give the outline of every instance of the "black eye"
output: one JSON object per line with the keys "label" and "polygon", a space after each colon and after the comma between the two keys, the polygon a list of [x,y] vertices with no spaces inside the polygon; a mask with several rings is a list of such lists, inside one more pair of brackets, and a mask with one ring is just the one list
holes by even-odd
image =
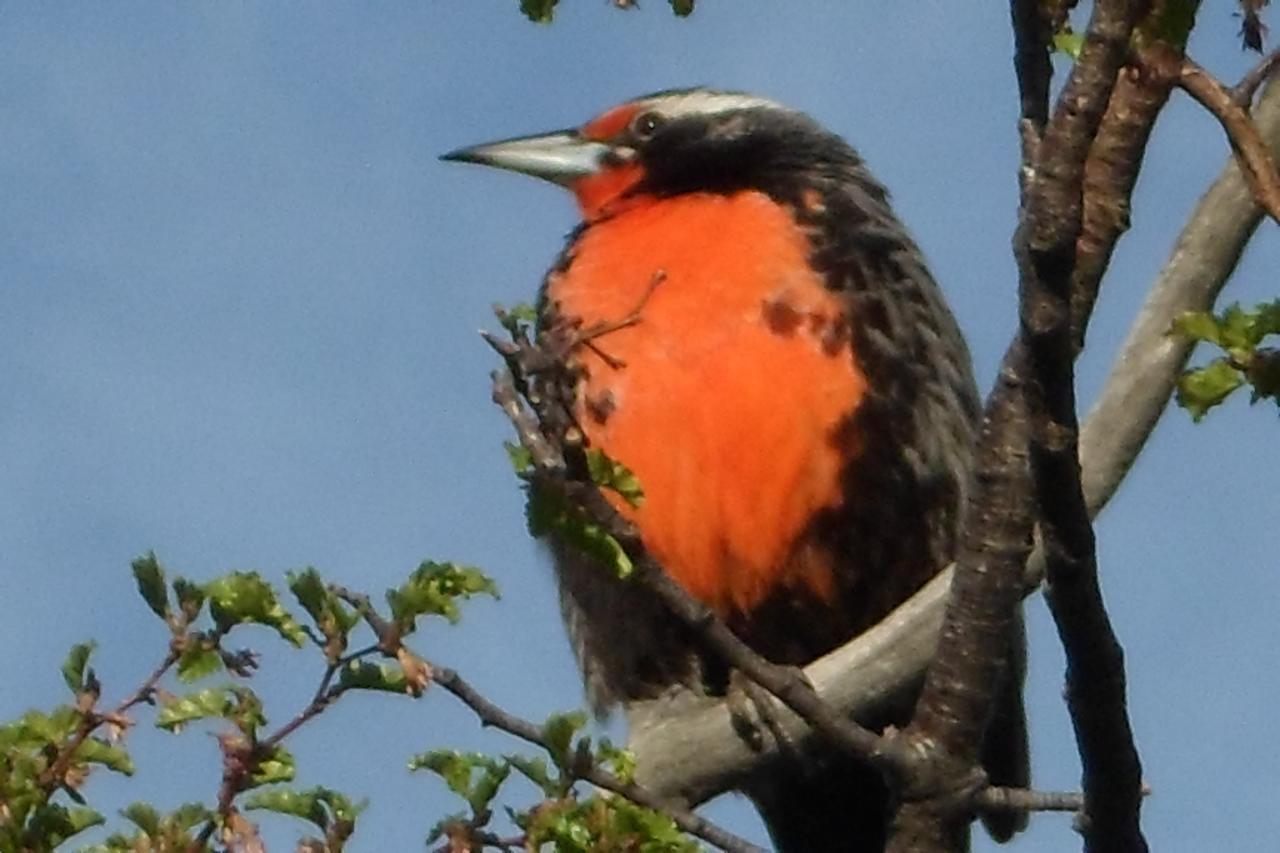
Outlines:
{"label": "black eye", "polygon": [[632,134],[637,140],[644,141],[650,139],[665,122],[665,118],[659,113],[651,111],[638,115],[632,122],[630,128]]}

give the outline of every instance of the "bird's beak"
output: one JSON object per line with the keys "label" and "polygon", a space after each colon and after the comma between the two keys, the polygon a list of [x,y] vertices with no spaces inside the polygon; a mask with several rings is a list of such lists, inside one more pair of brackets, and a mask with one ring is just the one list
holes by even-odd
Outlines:
{"label": "bird's beak", "polygon": [[455,150],[441,156],[441,160],[475,163],[522,173],[567,186],[584,177],[598,173],[602,167],[604,159],[611,149],[607,144],[585,138],[577,130],[565,130],[547,134],[510,139]]}

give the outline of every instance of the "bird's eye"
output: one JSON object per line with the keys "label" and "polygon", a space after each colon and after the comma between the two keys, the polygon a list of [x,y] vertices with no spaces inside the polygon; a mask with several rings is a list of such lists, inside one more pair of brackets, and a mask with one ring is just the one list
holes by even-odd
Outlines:
{"label": "bird's eye", "polygon": [[651,139],[666,120],[660,113],[649,111],[639,115],[632,121],[630,129],[633,135],[640,141]]}

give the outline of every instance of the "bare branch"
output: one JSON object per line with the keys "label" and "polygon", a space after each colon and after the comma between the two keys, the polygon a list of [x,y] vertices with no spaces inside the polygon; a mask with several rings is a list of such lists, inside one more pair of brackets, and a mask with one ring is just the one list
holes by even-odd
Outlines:
{"label": "bare branch", "polygon": [[1248,113],[1233,97],[1233,93],[1192,60],[1185,59],[1179,79],[1179,86],[1218,119],[1225,131],[1252,190],[1258,201],[1272,218],[1280,224],[1280,174],[1275,161]]}
{"label": "bare branch", "polygon": [[[666,814],[684,831],[730,853],[764,853],[763,849],[701,817],[677,802],[661,797],[633,782],[624,781],[593,762],[584,762],[570,768],[575,775],[599,788],[615,793],[639,805]],[[477,715],[485,726],[492,726],[527,742],[549,750],[554,748],[537,725],[511,714],[487,699],[455,671],[446,667],[430,665],[435,683],[459,699]]]}
{"label": "bare branch", "polygon": [[1053,29],[1040,0],[1011,0],[1011,12],[1015,43],[1014,64],[1019,87],[1022,120],[1028,121],[1038,136],[1048,121],[1050,83],[1052,75],[1050,56]]}
{"label": "bare branch", "polygon": [[1031,790],[995,787],[988,787],[978,798],[979,807],[985,810],[996,811],[1048,811],[1079,812],[1084,806],[1084,796],[1077,792],[1042,792]]}
{"label": "bare branch", "polygon": [[1231,90],[1232,99],[1235,104],[1247,110],[1250,106],[1258,89],[1268,80],[1277,67],[1280,67],[1280,50],[1270,53],[1241,78],[1240,82]]}

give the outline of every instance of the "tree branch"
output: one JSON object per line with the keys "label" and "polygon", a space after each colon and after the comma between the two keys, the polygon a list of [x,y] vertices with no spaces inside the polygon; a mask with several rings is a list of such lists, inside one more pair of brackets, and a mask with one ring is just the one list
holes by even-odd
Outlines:
{"label": "tree branch", "polygon": [[[1240,105],[1233,93],[1192,60],[1184,59],[1178,82],[1180,87],[1218,119],[1224,130],[1255,196],[1271,217],[1280,224],[1280,173],[1277,169],[1276,162],[1245,107]],[[1263,62],[1263,72],[1269,71],[1273,65]]]}
{"label": "tree branch", "polygon": [[[730,853],[764,853],[763,849],[701,817],[670,798],[662,798],[637,783],[624,781],[593,762],[585,762],[571,768],[574,775],[602,789],[619,795],[639,805],[667,815],[684,831]],[[464,703],[478,716],[483,725],[497,728],[522,740],[550,751],[555,747],[533,723],[515,716],[488,700],[452,669],[430,664],[434,682]]]}

